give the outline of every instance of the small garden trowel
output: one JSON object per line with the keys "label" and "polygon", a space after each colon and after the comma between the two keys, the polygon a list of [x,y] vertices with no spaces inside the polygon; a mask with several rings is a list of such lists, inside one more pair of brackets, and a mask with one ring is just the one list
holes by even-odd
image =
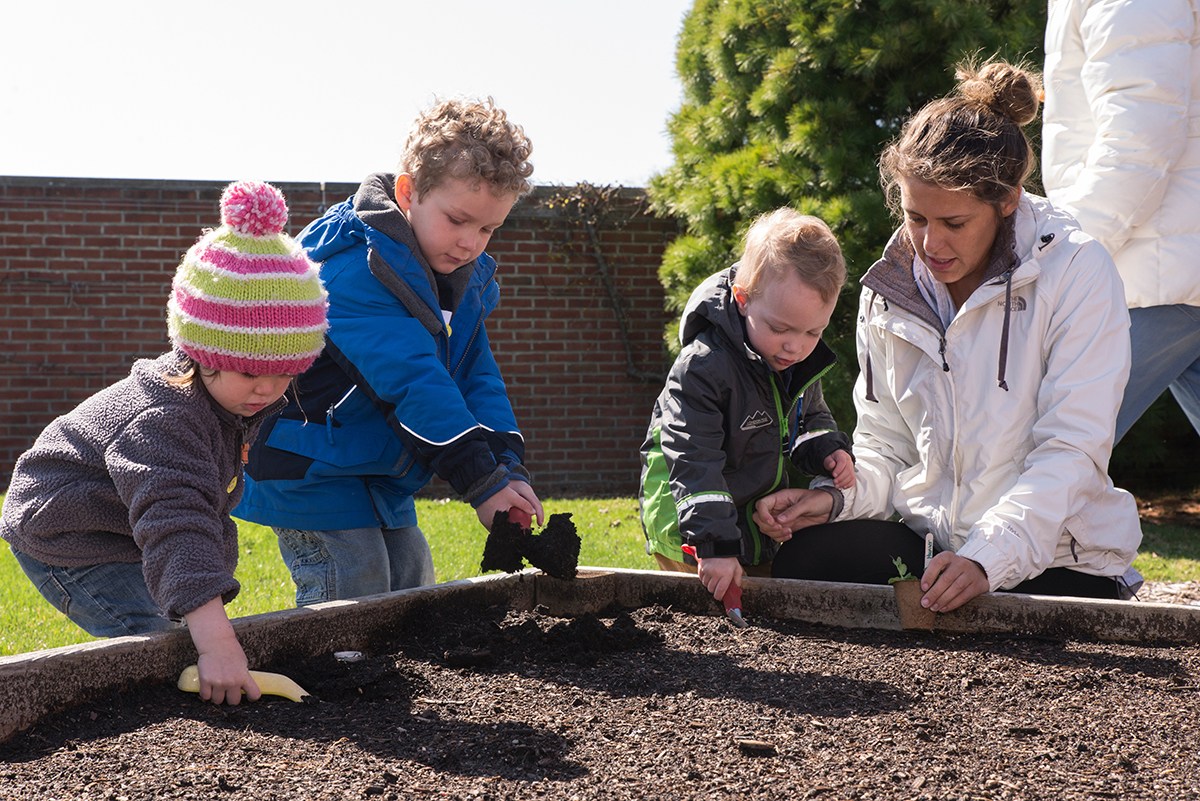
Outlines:
{"label": "small garden trowel", "polygon": [[[263,695],[274,695],[287,698],[296,703],[311,695],[288,677],[281,674],[268,672],[251,670],[250,675],[255,681]],[[190,665],[183,670],[177,682],[177,686],[181,691],[198,693],[200,689],[198,665]]]}

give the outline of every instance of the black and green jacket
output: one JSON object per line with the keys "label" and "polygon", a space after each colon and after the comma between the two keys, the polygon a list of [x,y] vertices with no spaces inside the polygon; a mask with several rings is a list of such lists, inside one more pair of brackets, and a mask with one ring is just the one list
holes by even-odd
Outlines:
{"label": "black and green jacket", "polygon": [[737,264],[706,279],[693,293],[681,319],[680,334],[683,347],[656,402],[645,442],[641,448],[642,467],[640,505],[648,552],[683,561],[682,542],[695,546],[698,557],[738,556],[745,565],[758,564],[774,557],[775,543],[759,533],[751,518],[755,501],[773,491],[796,484],[801,475],[825,474],[823,460],[836,449],[850,450],[849,438],[838,429],[823,399],[820,379],[837,361],[831,349],[822,341],[806,360],[775,374],[748,344],[742,319],[730,292]]}

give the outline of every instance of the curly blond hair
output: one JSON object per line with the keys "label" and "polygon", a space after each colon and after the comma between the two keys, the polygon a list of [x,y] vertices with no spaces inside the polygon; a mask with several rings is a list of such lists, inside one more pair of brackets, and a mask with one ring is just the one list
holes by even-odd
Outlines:
{"label": "curly blond hair", "polygon": [[520,196],[530,191],[533,166],[529,161],[532,145],[521,126],[511,123],[503,110],[495,106],[491,97],[484,101],[461,99],[443,100],[423,111],[416,119],[406,141],[398,170],[412,176],[415,190],[419,196],[450,179],[464,180],[475,186],[485,182],[497,194],[511,193]]}
{"label": "curly blond hair", "polygon": [[900,217],[899,178],[915,179],[947,189],[964,191],[994,206],[1008,199],[1023,186],[1033,169],[1035,155],[1022,127],[1035,120],[1042,95],[1041,76],[1027,66],[992,60],[979,66],[974,58],[959,64],[956,69],[957,88],[951,95],[928,103],[905,123],[898,138],[886,147],[880,158],[880,177],[889,208]]}

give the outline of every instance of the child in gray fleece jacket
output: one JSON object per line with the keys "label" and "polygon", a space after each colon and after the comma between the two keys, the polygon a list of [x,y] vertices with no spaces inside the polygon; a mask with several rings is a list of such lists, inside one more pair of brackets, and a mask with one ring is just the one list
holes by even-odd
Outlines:
{"label": "child in gray fleece jacket", "polygon": [[223,606],[236,595],[237,529],[230,515],[243,493],[242,455],[264,418],[278,411],[291,379],[308,368],[324,346],[327,300],[315,266],[283,231],[288,212],[283,196],[267,183],[243,182],[227,186],[221,198],[222,227],[205,234],[186,254],[176,273],[168,306],[168,330],[174,349],[154,360],[137,360],[129,376],[86,400],[76,409],[52,422],[17,463],[0,518],[0,534],[11,546],[19,564],[45,598],[90,634],[101,637],[148,633],[186,624],[197,649],[201,697],[219,704],[261,695]]}

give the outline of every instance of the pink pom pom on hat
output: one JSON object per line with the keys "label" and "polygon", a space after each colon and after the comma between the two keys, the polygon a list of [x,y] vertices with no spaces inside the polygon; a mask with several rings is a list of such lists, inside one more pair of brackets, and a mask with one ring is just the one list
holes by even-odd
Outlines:
{"label": "pink pom pom on hat", "polygon": [[267,183],[247,181],[228,185],[220,200],[221,228],[205,233],[189,250],[177,270],[167,308],[168,332],[173,345],[205,368],[261,375],[298,375],[309,368],[323,349],[328,298],[318,274],[318,268],[283,230],[289,217],[286,202],[280,191]]}
{"label": "pink pom pom on hat", "polygon": [[281,234],[288,218],[288,208],[282,194],[269,184],[248,181],[229,185],[223,192],[220,209],[222,222],[239,234],[256,237],[273,236]]}

